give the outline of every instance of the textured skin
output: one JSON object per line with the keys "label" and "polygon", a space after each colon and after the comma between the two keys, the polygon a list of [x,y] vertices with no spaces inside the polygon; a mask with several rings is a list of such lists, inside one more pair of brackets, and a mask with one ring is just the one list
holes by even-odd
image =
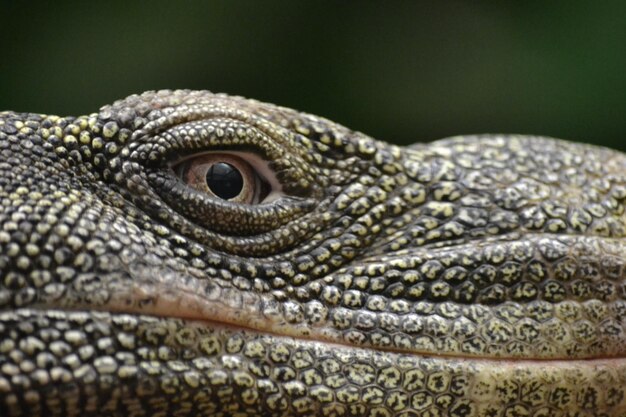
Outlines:
{"label": "textured skin", "polygon": [[[456,137],[406,149],[380,142],[321,118],[256,101],[205,92],[167,91],[132,96],[85,117],[61,117],[0,112],[0,416],[9,416],[441,416],[626,416],[626,156],[616,151],[548,138],[498,135]],[[282,197],[268,204],[244,205],[214,199],[185,185],[170,168],[178,159],[209,151],[252,153],[265,160],[282,188]]]}

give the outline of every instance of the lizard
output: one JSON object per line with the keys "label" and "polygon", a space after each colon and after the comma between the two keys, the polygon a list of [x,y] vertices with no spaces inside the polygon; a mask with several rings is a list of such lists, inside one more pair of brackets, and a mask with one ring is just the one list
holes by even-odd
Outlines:
{"label": "lizard", "polygon": [[255,100],[204,91],[174,90],[133,95],[85,116],[63,117],[29,113],[0,112],[0,416],[376,416],[380,417],[559,416],[626,416],[626,155],[615,150],[545,137],[500,134],[461,136],[404,147],[388,144],[320,117]]}

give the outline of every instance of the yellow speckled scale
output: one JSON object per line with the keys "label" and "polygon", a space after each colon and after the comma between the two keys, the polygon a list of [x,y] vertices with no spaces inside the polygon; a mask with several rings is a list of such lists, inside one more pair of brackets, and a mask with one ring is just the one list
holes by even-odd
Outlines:
{"label": "yellow speckled scale", "polygon": [[252,100],[202,91],[155,91],[128,97],[87,116],[66,117],[0,112],[0,416],[234,416],[626,417],[626,155],[613,150],[549,138],[514,135],[461,136],[403,148],[381,142],[319,117]]}

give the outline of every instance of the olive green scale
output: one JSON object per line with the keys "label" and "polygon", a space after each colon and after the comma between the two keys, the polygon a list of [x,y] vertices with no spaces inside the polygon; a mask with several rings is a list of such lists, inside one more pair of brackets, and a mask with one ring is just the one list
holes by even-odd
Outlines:
{"label": "olive green scale", "polygon": [[[626,155],[613,150],[549,138],[514,135],[461,136],[409,147],[390,145],[316,116],[243,98],[204,91],[155,91],[129,97],[87,116],[66,117],[0,112],[0,416],[432,416],[574,417],[626,415]],[[172,169],[180,160],[211,152],[230,154],[263,162],[276,196],[256,205],[223,200],[188,186]]]}

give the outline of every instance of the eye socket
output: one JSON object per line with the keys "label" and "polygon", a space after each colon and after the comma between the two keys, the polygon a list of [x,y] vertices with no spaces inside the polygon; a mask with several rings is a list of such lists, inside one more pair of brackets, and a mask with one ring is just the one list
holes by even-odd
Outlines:
{"label": "eye socket", "polygon": [[208,153],[185,159],[172,167],[177,175],[186,185],[205,193],[216,199],[243,204],[260,204],[266,199],[272,190],[270,184],[257,171],[253,166],[240,156],[226,153]]}

